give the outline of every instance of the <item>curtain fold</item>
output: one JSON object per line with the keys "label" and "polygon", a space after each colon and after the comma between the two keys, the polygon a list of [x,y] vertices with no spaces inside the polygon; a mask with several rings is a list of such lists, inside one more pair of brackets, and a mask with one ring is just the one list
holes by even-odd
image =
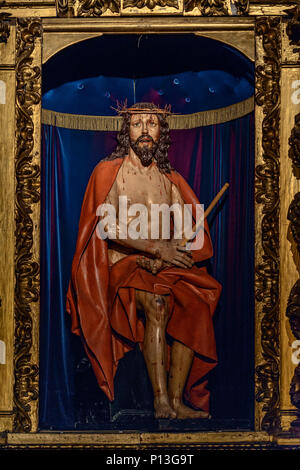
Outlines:
{"label": "curtain fold", "polygon": [[[217,417],[249,420],[250,425],[253,419],[254,305],[253,285],[254,271],[254,210],[253,191],[254,169],[254,117],[253,113],[225,123],[183,130],[171,130],[170,160],[175,169],[188,181],[203,204],[207,206],[226,181],[230,183],[229,191],[208,218],[215,252],[208,264],[209,271],[223,286],[223,291],[215,317],[215,326],[219,364],[210,377],[212,414]],[[71,334],[69,319],[65,311],[65,299],[75,247],[82,200],[89,177],[96,164],[113,150],[116,144],[116,131],[83,131],[43,125],[42,134],[42,188],[41,221],[41,263],[40,418],[40,428],[73,429],[78,419],[76,405],[78,390],[76,383],[76,368],[82,353],[78,338]]]}

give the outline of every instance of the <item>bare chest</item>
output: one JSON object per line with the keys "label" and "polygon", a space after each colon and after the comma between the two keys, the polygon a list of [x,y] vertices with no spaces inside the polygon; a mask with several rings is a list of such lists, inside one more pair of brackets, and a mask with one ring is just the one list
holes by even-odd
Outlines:
{"label": "bare chest", "polygon": [[160,204],[165,203],[171,206],[172,200],[172,193],[171,189],[172,185],[168,178],[160,172],[156,166],[152,166],[148,168],[141,170],[128,162],[124,162],[119,171],[116,181],[118,195],[127,197],[128,205],[137,204],[142,204],[149,208],[150,208],[152,204]]}

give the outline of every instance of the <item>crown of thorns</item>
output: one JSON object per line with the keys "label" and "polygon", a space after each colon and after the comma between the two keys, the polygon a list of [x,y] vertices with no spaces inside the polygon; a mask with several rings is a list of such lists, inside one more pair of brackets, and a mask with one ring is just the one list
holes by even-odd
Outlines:
{"label": "crown of thorns", "polygon": [[123,103],[121,103],[117,102],[117,106],[116,108],[112,107],[117,113],[121,115],[128,114],[155,114],[168,115],[173,114],[171,111],[171,105],[167,105],[163,108],[160,108],[152,103],[153,107],[154,108],[141,105],[134,105],[130,107],[127,107],[127,100]]}

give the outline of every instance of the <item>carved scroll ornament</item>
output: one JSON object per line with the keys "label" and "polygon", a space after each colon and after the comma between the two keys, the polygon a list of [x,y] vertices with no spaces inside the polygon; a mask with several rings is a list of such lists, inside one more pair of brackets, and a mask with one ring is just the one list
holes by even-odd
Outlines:
{"label": "carved scroll ornament", "polygon": [[[103,15],[113,16],[121,13],[121,0],[56,0],[56,7],[58,16],[65,17],[75,16],[82,17],[99,17]],[[188,13],[196,9],[198,16],[218,16],[241,15],[247,15],[249,11],[249,0],[232,0],[229,9],[227,0],[183,0],[183,10]],[[165,9],[167,13],[169,8],[179,10],[179,0],[123,0],[122,7],[122,11],[125,15],[127,9],[134,8],[136,12],[140,10],[144,13],[148,10],[155,13],[155,8]]]}
{"label": "carved scroll ornament", "polygon": [[178,0],[124,0],[123,3],[123,7],[124,9],[132,7],[139,8],[137,9],[148,8],[149,10],[153,10],[156,6],[163,7],[169,7],[177,9],[179,8],[179,5]]}
{"label": "carved scroll ornament", "polygon": [[114,14],[120,12],[120,0],[81,0],[78,7],[77,12],[77,16],[84,17],[97,17],[102,15],[108,11]]}
{"label": "carved scroll ornament", "polygon": [[230,11],[225,0],[184,0],[184,10],[188,12],[193,10],[197,8],[202,16],[214,16],[241,15],[247,15],[249,10],[249,0],[232,0],[231,5]]}
{"label": "carved scroll ornament", "polygon": [[15,266],[16,281],[15,286],[15,350],[14,354],[15,386],[15,409],[14,430],[18,432],[30,432],[32,424],[30,414],[32,400],[38,400],[38,366],[32,361],[32,342],[33,326],[31,305],[39,299],[39,265],[33,258],[32,248],[33,244],[33,231],[32,206],[40,201],[40,167],[32,163],[33,158],[34,134],[34,123],[32,118],[34,107],[40,103],[41,97],[40,87],[41,71],[40,66],[34,65],[33,56],[36,39],[41,37],[41,22],[37,19],[28,18],[24,19],[19,18],[17,24],[16,105],[16,159],[15,163],[16,183],[16,206],[15,211],[16,233]]}
{"label": "carved scroll ornament", "polygon": [[279,200],[279,166],[280,144],[279,136],[280,122],[280,67],[281,45],[280,19],[276,17],[258,19],[256,26],[256,36],[261,42],[264,54],[262,63],[258,64],[256,70],[256,104],[263,107],[262,133],[263,161],[256,166],[255,177],[255,195],[256,203],[262,207],[261,232],[261,241],[262,255],[257,261],[255,272],[255,299],[260,304],[263,316],[261,320],[261,346],[262,362],[256,368],[256,400],[261,403],[264,414],[261,424],[261,429],[270,432],[277,429],[279,416]]}
{"label": "carved scroll ornament", "polygon": [[120,8],[121,0],[78,0],[80,1],[72,0],[56,0],[56,8],[58,16],[63,17],[99,17],[108,12],[112,14],[112,15],[120,12]]}
{"label": "carved scroll ornament", "polygon": [[229,11],[224,0],[185,0],[184,5],[184,10],[188,12],[193,10],[197,7],[202,16],[215,16],[230,15]]}

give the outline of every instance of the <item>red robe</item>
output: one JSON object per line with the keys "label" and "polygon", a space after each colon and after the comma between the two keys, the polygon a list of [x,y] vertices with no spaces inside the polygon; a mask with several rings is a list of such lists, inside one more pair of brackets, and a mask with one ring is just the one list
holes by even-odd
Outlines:
{"label": "red robe", "polygon": [[[166,332],[196,352],[185,388],[185,397],[194,407],[209,411],[209,393],[205,386],[207,382],[205,376],[216,364],[217,358],[212,317],[221,292],[221,285],[207,273],[206,268],[193,266],[190,270],[174,267],[166,268],[154,275],[136,265],[137,253],[122,259],[109,268],[107,242],[97,237],[96,228],[99,219],[96,215],[97,207],[104,202],[114,182],[123,159],[119,158],[114,160],[100,162],[95,168],[90,178],[85,194],[82,206],[76,249],[72,265],[72,271],[67,296],[67,310],[72,320],[72,332],[81,336],[87,354],[90,360],[99,385],[111,401],[114,399],[114,378],[119,361],[132,347],[134,342],[142,345],[144,334],[144,326],[142,320],[137,316],[135,304],[135,288],[145,290],[159,294],[170,294],[170,313]],[[199,201],[185,180],[174,170],[167,176],[178,188],[185,203],[192,204],[195,217],[195,206]],[[205,220],[205,232],[203,249],[192,251],[194,261],[200,261],[210,258],[213,252],[208,226]]]}

